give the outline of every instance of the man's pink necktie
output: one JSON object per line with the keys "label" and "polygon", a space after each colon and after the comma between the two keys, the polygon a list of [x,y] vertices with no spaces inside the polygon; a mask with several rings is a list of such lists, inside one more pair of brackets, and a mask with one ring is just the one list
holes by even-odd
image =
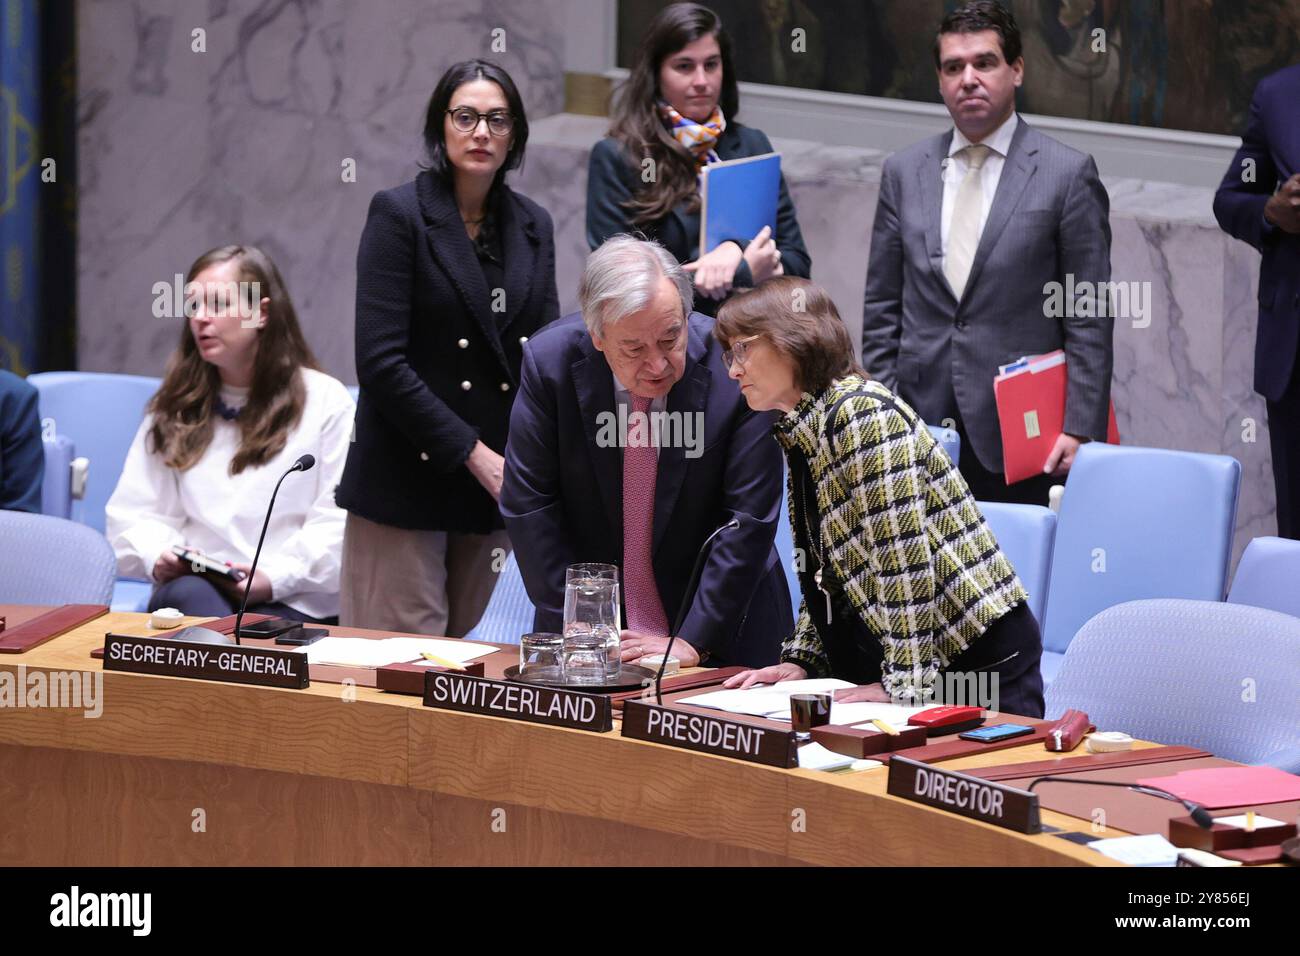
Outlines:
{"label": "man's pink necktie", "polygon": [[[623,453],[623,593],[628,629],[655,636],[668,636],[668,623],[653,573],[652,556],[654,505],[657,470],[657,453],[650,439],[651,430],[647,419],[643,419],[644,427],[638,428],[630,424],[628,431],[633,437],[639,432],[645,441],[627,441]],[[633,412],[647,415],[652,399],[631,395]]]}

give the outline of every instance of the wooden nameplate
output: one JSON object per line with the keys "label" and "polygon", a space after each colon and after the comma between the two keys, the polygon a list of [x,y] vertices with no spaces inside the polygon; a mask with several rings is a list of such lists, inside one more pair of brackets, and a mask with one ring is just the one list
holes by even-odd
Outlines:
{"label": "wooden nameplate", "polygon": [[892,735],[879,730],[873,726],[865,725],[852,726],[826,725],[813,728],[811,734],[813,741],[831,751],[858,759],[875,756],[882,753],[908,749],[924,745],[927,738],[927,728],[907,726],[900,729],[898,734]]}
{"label": "wooden nameplate", "polygon": [[105,637],[103,670],[293,689],[309,687],[308,655],[301,650],[288,650],[272,647],[192,642],[166,637],[124,635],[109,633]]}
{"label": "wooden nameplate", "polygon": [[425,668],[423,705],[427,707],[606,733],[612,729],[612,710],[608,696],[587,692],[545,687],[504,680],[495,680],[452,670]]}
{"label": "wooden nameplate", "polygon": [[0,653],[17,654],[27,651],[104,615],[109,611],[109,606],[100,605],[67,604],[44,613],[23,623],[9,627],[0,636]]}
{"label": "wooden nameplate", "polygon": [[975,777],[968,773],[933,767],[894,753],[888,767],[887,794],[948,811],[1021,833],[1036,834],[1042,832],[1038,796],[1034,793],[1004,784]]}
{"label": "wooden nameplate", "polygon": [[434,666],[422,666],[416,663],[402,662],[382,666],[375,669],[377,690],[413,696],[423,696],[425,689],[425,675],[430,672],[465,673],[473,676],[484,677],[485,664],[482,659],[464,664],[463,670]]}
{"label": "wooden nameplate", "polygon": [[1297,825],[1285,823],[1278,825],[1258,826],[1253,830],[1217,823],[1209,830],[1203,829],[1189,817],[1174,817],[1169,822],[1169,841],[1176,846],[1202,850],[1220,855],[1227,855],[1222,851],[1271,847],[1280,851],[1280,843],[1297,835]]}
{"label": "wooden nameplate", "polygon": [[626,699],[623,708],[622,736],[786,769],[798,766],[796,739],[788,724],[779,729],[770,721],[729,719],[740,715],[719,716],[720,712],[696,708],[685,709],[638,699]]}

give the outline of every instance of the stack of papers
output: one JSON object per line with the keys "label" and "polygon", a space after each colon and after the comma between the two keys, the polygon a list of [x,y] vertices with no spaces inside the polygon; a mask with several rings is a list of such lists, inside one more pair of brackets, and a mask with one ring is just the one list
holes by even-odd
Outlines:
{"label": "stack of papers", "polygon": [[794,694],[811,693],[831,693],[835,690],[856,686],[849,682],[835,679],[810,679],[784,682],[773,685],[757,685],[745,690],[725,690],[709,692],[680,700],[691,705],[721,710],[731,713],[779,719],[790,719],[790,696]]}
{"label": "stack of papers", "polygon": [[[682,703],[725,711],[731,713],[762,717],[775,720],[790,720],[790,696],[794,694],[815,693],[832,693],[836,690],[857,686],[845,681],[834,679],[809,679],[757,686],[744,690],[725,690],[706,693],[683,699]],[[911,716],[929,708],[928,706],[910,707],[884,702],[856,702],[852,703],[832,703],[831,723],[838,725],[850,725],[876,719],[882,720],[900,729],[906,725]]]}
{"label": "stack of papers", "polygon": [[[306,647],[309,663],[375,668],[398,662],[416,661],[425,652],[459,664],[464,664],[496,652],[498,648],[466,641],[429,638],[399,637],[374,640],[370,639],[328,636]],[[431,666],[435,666],[433,662],[424,661]]]}

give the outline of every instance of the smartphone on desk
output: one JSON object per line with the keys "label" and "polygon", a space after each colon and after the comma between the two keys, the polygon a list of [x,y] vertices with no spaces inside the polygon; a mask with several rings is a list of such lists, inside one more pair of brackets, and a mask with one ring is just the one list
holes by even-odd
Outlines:
{"label": "smartphone on desk", "polygon": [[289,631],[276,638],[276,645],[307,646],[327,636],[329,632],[327,628],[318,628],[301,627]]}
{"label": "smartphone on desk", "polygon": [[957,734],[959,738],[978,742],[991,743],[1033,733],[1033,728],[1028,726],[1016,724],[1004,723],[976,729]]}
{"label": "smartphone on desk", "polygon": [[267,638],[274,637],[303,628],[303,623],[299,621],[276,617],[272,617],[265,620],[241,625],[240,630],[241,636],[260,638]]}

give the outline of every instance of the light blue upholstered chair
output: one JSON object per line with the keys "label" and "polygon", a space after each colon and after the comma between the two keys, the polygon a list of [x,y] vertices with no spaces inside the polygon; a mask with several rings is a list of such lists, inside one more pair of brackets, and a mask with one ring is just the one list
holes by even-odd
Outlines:
{"label": "light blue upholstered chair", "polygon": [[[84,496],[73,517],[102,533],[105,529],[105,506],[120,478],[129,448],[143,418],[146,404],[162,383],[158,378],[119,374],[70,371],[35,373],[27,378],[38,390],[41,419],[53,419],[56,433],[69,437],[80,456],[88,459],[89,467]],[[146,609],[151,583],[123,577],[111,598],[112,610],[141,611]]]}
{"label": "light blue upholstered chair", "polygon": [[1029,595],[1029,607],[1042,628],[1048,598],[1053,546],[1057,521],[1055,513],[1043,506],[994,502],[976,502],[994,534],[1003,552],[1011,562]]}
{"label": "light blue upholstered chair", "polygon": [[116,569],[116,560],[112,549],[102,534],[84,525],[61,518],[10,511],[0,511],[0,603],[23,604],[108,604],[112,593]]}
{"label": "light blue upholstered chair", "polygon": [[41,420],[53,419],[55,433],[69,437],[79,454],[89,460],[90,466],[85,497],[80,510],[80,521],[102,532],[105,526],[104,507],[120,477],[128,450],[143,417],[146,403],[161,385],[160,379],[129,375],[69,371],[34,373],[27,380],[38,389]]}
{"label": "light blue upholstered chair", "polygon": [[1238,565],[1227,600],[1232,603],[1250,605],[1277,611],[1300,617],[1300,541],[1270,536],[1254,538],[1247,546]]}
{"label": "light blue upholstered chair", "polygon": [[955,429],[932,425],[926,425],[932,435],[943,447],[954,465],[959,463],[961,442],[959,435]]}
{"label": "light blue upholstered chair", "polygon": [[72,509],[72,466],[75,455],[75,446],[67,436],[57,434],[52,438],[43,438],[44,465],[41,514],[70,520]]}
{"label": "light blue upholstered chair", "polygon": [[1269,610],[1214,601],[1156,599],[1121,603],[1101,612],[1083,626],[1068,647],[1057,676],[1046,691],[1046,716],[1051,720],[1072,707],[1086,712],[1099,730],[1118,731],[1164,744],[1193,746],[1242,763],[1271,765],[1300,774],[1300,619]]}
{"label": "light blue upholstered chair", "polygon": [[1092,442],[1081,447],[1071,471],[1058,518],[1046,611],[1043,672],[1048,683],[1078,628],[1105,608],[1128,601],[1164,597],[1222,601],[1226,587],[1241,471],[1240,464],[1232,457]]}
{"label": "light blue upholstered chair", "polygon": [[466,639],[491,643],[518,644],[522,635],[533,630],[535,608],[528,597],[515,556],[512,550],[499,574],[490,599],[478,624],[466,635]]}

